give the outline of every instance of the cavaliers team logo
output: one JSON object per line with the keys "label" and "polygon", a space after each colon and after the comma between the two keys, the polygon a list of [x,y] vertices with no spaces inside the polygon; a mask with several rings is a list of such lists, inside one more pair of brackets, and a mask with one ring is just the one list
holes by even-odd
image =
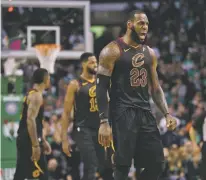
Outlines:
{"label": "cavaliers team logo", "polygon": [[93,86],[89,89],[89,96],[92,98],[96,96],[96,86],[97,85]]}
{"label": "cavaliers team logo", "polygon": [[143,65],[144,63],[144,59],[143,61],[144,55],[143,53],[139,53],[135,55],[132,57],[132,63],[133,67],[139,67]]}
{"label": "cavaliers team logo", "polygon": [[97,101],[96,96],[96,85],[92,86],[89,90],[89,92],[90,102],[89,100],[90,104],[90,112],[94,112],[98,111]]}

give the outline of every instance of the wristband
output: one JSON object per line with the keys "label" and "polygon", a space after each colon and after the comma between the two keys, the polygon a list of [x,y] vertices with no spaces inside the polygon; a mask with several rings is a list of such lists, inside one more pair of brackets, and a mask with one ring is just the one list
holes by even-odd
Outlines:
{"label": "wristband", "polygon": [[101,113],[100,112],[99,117],[101,120],[107,119],[109,118],[105,115],[104,111],[103,113]]}
{"label": "wristband", "polygon": [[100,119],[107,119],[108,117],[108,99],[107,94],[108,90],[110,87],[110,77],[108,76],[103,75],[99,74],[97,74],[97,80],[96,89],[96,93],[97,103],[99,111],[99,115]]}
{"label": "wristband", "polygon": [[100,124],[102,124],[109,123],[108,119],[102,119],[100,122]]}

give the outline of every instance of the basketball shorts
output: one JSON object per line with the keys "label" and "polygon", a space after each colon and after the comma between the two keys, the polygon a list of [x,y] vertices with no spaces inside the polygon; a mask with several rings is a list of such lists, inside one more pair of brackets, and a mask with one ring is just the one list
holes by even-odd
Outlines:
{"label": "basketball shorts", "polygon": [[122,110],[115,110],[110,114],[110,118],[112,123],[112,127],[114,143],[115,150],[114,159],[114,164],[124,166],[130,166],[133,158],[135,163],[135,166],[141,168],[145,168],[152,163],[164,162],[163,148],[159,131],[157,125],[156,120],[150,111],[141,109],[133,108],[129,108]]}
{"label": "basketball shorts", "polygon": [[95,179],[94,172],[98,172],[102,175],[100,176],[105,176],[105,171],[110,168],[111,168],[111,163],[106,160],[110,159],[109,160],[112,158],[110,157],[106,157],[107,154],[109,156],[109,149],[105,155],[105,151],[103,147],[99,144],[98,139],[98,129],[93,129],[85,127],[74,127],[73,136],[74,140],[76,143],[79,150],[80,150],[80,154],[85,167],[84,172],[86,174],[83,179],[88,179],[90,180]]}
{"label": "basketball shorts", "polygon": [[[41,155],[40,160],[36,163],[35,163],[31,160],[32,152],[32,146],[30,141],[28,138],[24,138],[18,137],[17,140],[17,158],[16,171],[14,175],[14,180],[48,180],[48,176],[46,159],[44,154],[42,152]],[[40,145],[41,147],[42,150],[42,145]]]}

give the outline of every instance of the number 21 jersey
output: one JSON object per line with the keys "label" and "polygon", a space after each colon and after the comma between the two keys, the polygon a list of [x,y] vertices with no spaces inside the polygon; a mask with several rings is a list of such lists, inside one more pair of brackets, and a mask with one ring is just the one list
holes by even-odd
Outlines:
{"label": "number 21 jersey", "polygon": [[121,108],[125,108],[129,107],[136,108],[138,107],[146,110],[150,110],[149,98],[148,85],[149,67],[150,69],[151,58],[148,47],[145,45],[140,45],[139,47],[135,48],[126,44],[121,37],[114,42],[119,46],[121,54],[119,59],[116,61],[114,69],[112,74],[111,81],[110,102],[110,106],[112,109]]}

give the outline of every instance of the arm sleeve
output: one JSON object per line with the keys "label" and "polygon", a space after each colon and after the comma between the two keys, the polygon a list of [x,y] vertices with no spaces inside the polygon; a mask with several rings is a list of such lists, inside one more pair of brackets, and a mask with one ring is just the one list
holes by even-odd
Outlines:
{"label": "arm sleeve", "polygon": [[108,118],[108,103],[107,92],[110,86],[110,77],[108,76],[98,74],[97,76],[96,89],[96,94],[98,107],[99,111],[100,119],[103,119]]}

